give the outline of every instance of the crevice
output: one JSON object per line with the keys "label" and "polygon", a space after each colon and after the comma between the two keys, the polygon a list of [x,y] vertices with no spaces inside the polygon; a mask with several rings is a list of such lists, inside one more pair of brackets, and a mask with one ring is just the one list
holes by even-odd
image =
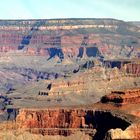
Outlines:
{"label": "crevice", "polygon": [[108,130],[113,129],[120,128],[120,129],[124,130],[131,124],[126,120],[122,119],[120,116],[114,115],[110,112],[108,111],[109,112],[103,111],[95,111],[94,118],[94,125],[97,131],[93,138],[93,140],[104,140],[105,136],[108,131]]}
{"label": "crevice", "polygon": [[20,50],[24,49],[24,47],[30,44],[30,41],[35,32],[39,30],[39,27],[45,24],[45,21],[43,20],[39,20],[41,21],[36,21],[34,25],[33,25],[31,29],[26,36],[24,36],[19,46],[18,45],[18,50]]}

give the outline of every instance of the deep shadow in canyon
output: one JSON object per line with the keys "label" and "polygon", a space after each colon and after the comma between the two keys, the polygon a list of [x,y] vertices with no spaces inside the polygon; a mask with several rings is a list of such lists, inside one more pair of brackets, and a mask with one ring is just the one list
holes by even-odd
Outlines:
{"label": "deep shadow in canyon", "polygon": [[125,120],[124,120],[121,118],[111,114],[111,112],[105,112],[99,111],[95,111],[94,120],[93,118],[94,123],[93,123],[96,128],[97,131],[94,137],[93,136],[93,140],[103,140],[105,137],[108,131],[111,129],[122,128],[120,129],[124,130],[130,125],[131,125],[130,123]]}

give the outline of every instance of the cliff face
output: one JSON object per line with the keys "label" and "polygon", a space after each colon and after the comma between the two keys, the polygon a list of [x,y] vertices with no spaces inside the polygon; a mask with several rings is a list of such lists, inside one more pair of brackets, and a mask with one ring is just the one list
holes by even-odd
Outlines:
{"label": "cliff face", "polygon": [[[45,136],[50,135],[55,137],[57,135],[67,136],[67,138],[73,134],[75,135],[79,131],[84,133],[84,134],[92,136],[94,140],[99,139],[103,139],[105,136],[114,138],[122,138],[122,134],[124,139],[128,137],[128,134],[130,138],[134,138],[138,139],[139,137],[139,124],[134,117],[115,111],[99,110],[95,110],[91,108],[84,108],[86,109],[77,108],[73,109],[69,108],[58,108],[54,108],[52,109],[46,109],[42,110],[36,109],[20,109],[15,121],[3,123],[0,124],[0,129],[3,134],[1,136],[4,138],[9,136],[12,135],[12,138],[15,134],[18,137],[22,133],[24,137],[24,135],[25,131],[29,132],[28,136],[32,135],[41,136],[39,135]],[[120,128],[118,135],[114,135],[119,130],[115,128]],[[7,134],[6,136],[5,131],[6,129]],[[14,133],[15,130],[18,133]],[[112,129],[114,130],[109,130]]]}
{"label": "cliff face", "polygon": [[[67,80],[61,79],[57,79],[59,80],[54,81],[51,83],[50,84],[51,87],[50,88],[48,91],[48,94],[51,96],[58,95],[58,94],[62,95],[63,94],[67,94],[72,93],[76,94],[80,93],[79,94],[84,92],[87,91],[85,80],[82,78],[78,78],[80,79],[74,79],[76,80],[72,79]],[[47,93],[47,90],[46,91]]]}
{"label": "cliff face", "polygon": [[[94,135],[96,131],[93,128],[93,112],[92,110],[74,109],[60,109],[54,108],[56,109],[46,109],[42,110],[38,109],[20,109],[15,121],[14,120],[12,121],[4,122],[0,124],[0,128],[1,132],[5,133],[5,128],[7,132],[11,131],[11,134],[13,130],[18,132],[19,131],[23,133],[23,136],[25,131],[29,131],[31,134],[46,135],[57,135],[68,136],[76,133],[80,131],[84,132],[89,135]],[[1,137],[2,135],[2,134],[0,135]]]}
{"label": "cliff face", "polygon": [[103,103],[110,102],[111,102],[122,105],[123,104],[139,104],[140,102],[140,89],[129,89],[131,90],[117,91],[112,91],[112,93],[108,95],[103,96],[101,100]]}
{"label": "cliff face", "polygon": [[90,113],[89,111],[79,110],[69,110],[61,109],[58,109],[54,110],[20,110],[20,111],[16,119],[16,123],[18,124],[18,128],[82,128],[86,126],[88,128],[92,126],[92,119],[91,122],[86,122],[85,116],[86,117],[87,115],[90,119],[93,115],[93,112]]}
{"label": "cliff face", "polygon": [[[93,56],[94,58],[100,54],[107,58],[112,57],[118,57],[122,58],[126,57],[138,57],[138,51],[140,39],[136,37],[139,33],[138,31],[139,27],[126,23],[122,21],[110,19],[77,19],[73,20],[67,19],[63,20],[37,20],[29,21],[31,20],[23,21],[25,20],[17,21],[0,21],[0,48],[0,52],[13,52],[20,50],[24,50],[27,54],[32,55],[46,55],[49,57],[54,57],[51,55],[58,56],[62,55],[72,57],[76,57],[80,54],[86,54],[89,57]],[[53,54],[54,49],[58,49],[58,53]],[[82,55],[78,56],[83,57]]]}
{"label": "cliff face", "polygon": [[[112,91],[112,93],[107,95],[103,96],[101,100],[102,104],[100,102],[98,107],[103,108],[108,110],[109,109],[110,111],[113,110],[116,112],[122,111],[119,114],[119,116],[123,116],[122,114],[125,112],[127,115],[126,120],[127,116],[129,119],[128,119],[131,125],[130,124],[127,128],[123,128],[124,126],[124,124],[121,124],[121,129],[118,127],[113,127],[109,130],[107,132],[105,135],[105,140],[112,139],[110,140],[121,139],[136,139],[136,140],[140,139],[140,123],[139,119],[140,115],[139,104],[140,106],[140,100],[139,102],[140,97],[139,95],[140,91],[139,88],[136,88],[132,89],[122,90],[116,91]],[[135,122],[131,124],[130,118],[134,117],[135,116],[139,118],[135,119],[136,122]],[[100,115],[98,117],[102,125],[103,124],[108,121],[106,121],[102,122],[103,119],[104,121],[104,117],[103,116],[100,120]],[[118,126],[120,124],[116,121],[112,121],[115,123],[117,122]],[[128,117],[130,115],[133,115],[129,117]],[[111,117],[109,120],[111,121]],[[106,117],[109,118],[109,117],[110,116]],[[113,126],[113,123],[112,124]],[[109,127],[109,124],[108,125]]]}
{"label": "cliff face", "polygon": [[138,76],[140,73],[140,64],[138,63],[129,63],[131,64],[126,64],[125,69],[126,69],[126,73],[130,74],[134,74]]}

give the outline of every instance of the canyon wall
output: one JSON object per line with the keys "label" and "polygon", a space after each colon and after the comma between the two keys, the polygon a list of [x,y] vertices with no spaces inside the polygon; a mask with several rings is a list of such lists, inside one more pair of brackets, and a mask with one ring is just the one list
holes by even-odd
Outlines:
{"label": "canyon wall", "polygon": [[139,62],[135,63],[137,62],[133,63],[130,63],[125,65],[125,67],[126,73],[130,74],[134,74],[138,76],[140,73],[140,66]]}
{"label": "canyon wall", "polygon": [[132,89],[121,91],[122,90],[118,91],[112,91],[112,93],[108,95],[103,96],[101,100],[101,102],[105,103],[110,102],[111,102],[122,105],[125,104],[139,104],[140,102],[140,90],[139,88],[137,89]]}
{"label": "canyon wall", "polygon": [[[137,31],[139,27],[127,23],[122,21],[110,19],[74,19],[76,20],[70,19],[63,19],[65,20],[59,19],[61,20],[28,20],[10,21],[6,20],[0,21],[0,52],[16,52],[22,50],[30,55],[47,55],[49,58],[52,53],[54,56],[58,55],[62,55],[72,57],[76,57],[80,54],[87,54],[84,56],[93,57],[102,56],[108,58],[118,58],[139,57],[139,45],[140,41],[137,37],[138,32]],[[54,49],[58,51],[58,53],[53,53]],[[124,32],[129,32],[130,35],[128,35]]]}
{"label": "canyon wall", "polygon": [[54,109],[42,110],[25,110],[21,109],[18,114],[16,119],[17,127],[20,128],[82,128],[86,127],[88,128],[93,127],[92,120],[86,118],[92,118],[93,114],[93,112],[91,111],[87,111],[80,109],[82,110],[75,110],[69,109],[71,110],[64,109],[60,109],[52,110]]}
{"label": "canyon wall", "polygon": [[[116,128],[120,128],[120,133],[118,133],[117,137],[121,137],[123,133],[125,134],[129,132],[129,134],[132,134],[130,138],[134,138],[138,139],[139,137],[139,123],[135,121],[135,117],[132,117],[123,113],[121,114],[118,112],[109,111],[105,110],[97,110],[85,108],[77,108],[73,109],[69,108],[53,108],[51,109],[20,109],[15,121],[14,120],[12,121],[4,122],[0,124],[0,130],[4,133],[0,136],[7,137],[11,135],[12,135],[12,137],[17,135],[17,138],[22,132],[23,136],[25,132],[27,132],[29,137],[30,135],[45,136],[54,136],[54,139],[57,135],[69,137],[70,136],[77,134],[77,132],[81,132],[84,134],[89,135],[94,139],[100,139],[105,137],[106,135],[113,138],[115,137],[113,134],[119,129],[115,130]],[[124,135],[123,139],[124,138],[127,138],[128,135]],[[5,131],[6,129],[7,133],[6,135]],[[17,133],[14,132],[16,131]]]}

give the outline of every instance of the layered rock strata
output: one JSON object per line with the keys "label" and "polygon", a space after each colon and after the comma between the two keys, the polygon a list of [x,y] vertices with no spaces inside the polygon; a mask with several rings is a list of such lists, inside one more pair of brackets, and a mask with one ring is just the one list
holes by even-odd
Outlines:
{"label": "layered rock strata", "polygon": [[133,127],[132,123],[137,123],[136,118],[130,115],[126,115],[126,114],[115,111],[99,110],[95,110],[88,108],[83,109],[79,108],[75,109],[67,108],[54,108],[52,109],[43,110],[33,109],[20,109],[15,121],[10,121],[5,123],[1,123],[0,128],[1,132],[8,131],[6,132],[12,131],[10,132],[14,134],[14,130],[18,132],[23,133],[27,131],[33,134],[44,135],[42,136],[49,135],[57,135],[68,136],[72,134],[74,134],[78,131],[80,131],[93,137],[94,140],[104,138],[107,133],[108,130],[112,128],[119,128],[123,131],[125,131],[125,129],[130,127],[131,132],[137,139],[139,135],[135,134],[139,128],[138,125],[133,125],[138,127]]}
{"label": "layered rock strata", "polygon": [[108,95],[105,95],[104,98],[103,96],[101,100],[103,103],[107,102],[111,102],[122,105],[125,104],[140,104],[140,90],[139,88],[137,89],[130,89],[122,91],[112,91],[112,93]]}
{"label": "layered rock strata", "polygon": [[[110,19],[58,19],[54,20],[28,20],[12,21],[4,20],[0,21],[0,52],[3,53],[10,52],[19,53],[23,52],[28,55],[42,55],[50,57],[63,55],[64,56],[75,57],[79,56],[80,57],[97,57],[102,54],[106,58],[124,58],[135,57],[135,58],[139,57],[139,45],[140,41],[138,37],[139,33],[139,28],[133,24],[127,23],[122,21]],[[54,54],[54,50],[58,52]],[[60,58],[63,59],[63,57]]]}

